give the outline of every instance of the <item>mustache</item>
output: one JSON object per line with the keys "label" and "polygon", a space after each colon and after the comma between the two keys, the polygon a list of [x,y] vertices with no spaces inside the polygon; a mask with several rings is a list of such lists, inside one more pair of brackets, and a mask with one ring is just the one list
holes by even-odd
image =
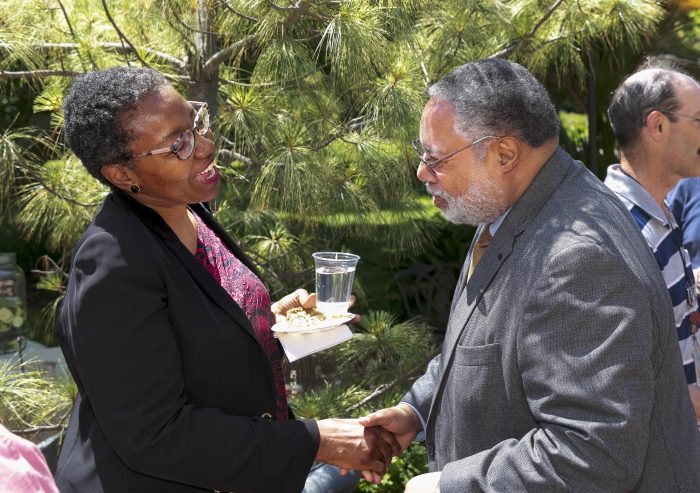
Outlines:
{"label": "mustache", "polygon": [[429,183],[425,183],[425,189],[428,194],[447,200],[451,198],[449,194],[448,194],[444,191],[434,189]]}

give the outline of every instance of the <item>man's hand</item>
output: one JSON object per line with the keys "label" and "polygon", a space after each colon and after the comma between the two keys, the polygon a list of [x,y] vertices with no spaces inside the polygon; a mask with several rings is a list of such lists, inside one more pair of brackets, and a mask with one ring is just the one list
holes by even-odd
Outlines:
{"label": "man's hand", "polygon": [[398,442],[401,447],[401,451],[405,450],[415,438],[422,426],[418,417],[412,408],[405,403],[401,403],[396,406],[390,408],[386,408],[368,415],[359,419],[360,424],[367,427],[371,427],[378,426],[395,435]]}
{"label": "man's hand", "polygon": [[404,493],[439,493],[439,483],[441,472],[434,472],[419,475],[412,478],[406,485]]}
{"label": "man's hand", "polygon": [[371,482],[380,483],[382,475],[391,462],[392,456],[397,455],[402,451],[394,435],[380,428],[364,428],[356,419],[326,419],[318,422],[320,441],[316,459],[347,469],[361,470],[365,479]]}
{"label": "man's hand", "polygon": [[700,296],[700,267],[698,268],[693,270],[694,275],[696,283],[696,293],[699,298]]}

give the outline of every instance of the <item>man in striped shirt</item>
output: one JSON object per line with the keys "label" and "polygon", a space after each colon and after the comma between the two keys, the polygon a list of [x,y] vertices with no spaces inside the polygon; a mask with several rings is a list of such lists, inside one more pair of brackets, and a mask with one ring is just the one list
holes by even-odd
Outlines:
{"label": "man in striped shirt", "polygon": [[683,178],[700,175],[700,85],[690,76],[652,61],[623,81],[614,94],[607,114],[620,148],[620,163],[608,167],[605,184],[619,196],[638,224],[660,267],[672,301],[686,379],[697,414],[700,409],[700,390],[695,386],[696,374],[693,358],[693,345],[692,334],[695,329],[689,315],[698,308],[694,277],[687,251],[683,248],[681,231],[664,200],[669,191]]}

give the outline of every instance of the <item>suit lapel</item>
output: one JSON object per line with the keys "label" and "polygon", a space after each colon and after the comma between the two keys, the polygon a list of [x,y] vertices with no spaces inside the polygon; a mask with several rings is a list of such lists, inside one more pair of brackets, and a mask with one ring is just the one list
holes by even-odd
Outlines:
{"label": "suit lapel", "polygon": [[[501,266],[507,259],[513,251],[515,237],[507,231],[502,231],[502,224],[488,247],[484,253],[472,275],[460,292],[455,294],[451,316],[443,345],[441,362],[442,370],[439,375],[437,390],[434,394],[434,400],[438,396],[443,386],[446,374],[451,366],[455,351],[459,341],[471,317],[489,286],[497,274]],[[471,250],[463,267],[463,273],[467,271],[471,257]],[[480,235],[475,234],[473,244]],[[481,233],[482,225],[477,233]]]}
{"label": "suit lapel", "polygon": [[[196,259],[179,240],[175,234],[160,216],[153,210],[137,202],[121,192],[115,192],[115,198],[121,205],[135,213],[146,226],[162,238],[167,249],[175,256],[192,278],[209,297],[241,327],[262,347],[245,313],[240,307]],[[210,213],[200,204],[195,204],[190,207],[211,227],[231,251],[237,257],[257,275],[257,271],[233,241],[213,219]]]}
{"label": "suit lapel", "polygon": [[[482,257],[472,276],[465,284],[466,274],[476,240],[480,236],[483,225],[477,231],[464,264],[453,303],[442,351],[439,379],[433,394],[433,404],[439,400],[446,379],[445,377],[452,365],[456,347],[482,297],[496,277],[501,267],[515,249],[518,237],[525,230],[528,223],[540,210],[559,186],[565,177],[572,169],[573,159],[561,148],[557,149],[540,171],[523,195],[511,208]],[[432,422],[434,404],[428,418],[428,428]],[[488,330],[488,327],[474,327],[473,330]]]}

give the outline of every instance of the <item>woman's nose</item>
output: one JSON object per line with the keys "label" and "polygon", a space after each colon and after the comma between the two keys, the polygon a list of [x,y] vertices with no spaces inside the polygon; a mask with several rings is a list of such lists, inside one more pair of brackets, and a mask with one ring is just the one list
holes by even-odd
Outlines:
{"label": "woman's nose", "polygon": [[201,135],[195,132],[195,149],[194,153],[196,158],[202,158],[207,157],[212,154],[215,148],[213,137],[213,133],[209,129],[205,135]]}

